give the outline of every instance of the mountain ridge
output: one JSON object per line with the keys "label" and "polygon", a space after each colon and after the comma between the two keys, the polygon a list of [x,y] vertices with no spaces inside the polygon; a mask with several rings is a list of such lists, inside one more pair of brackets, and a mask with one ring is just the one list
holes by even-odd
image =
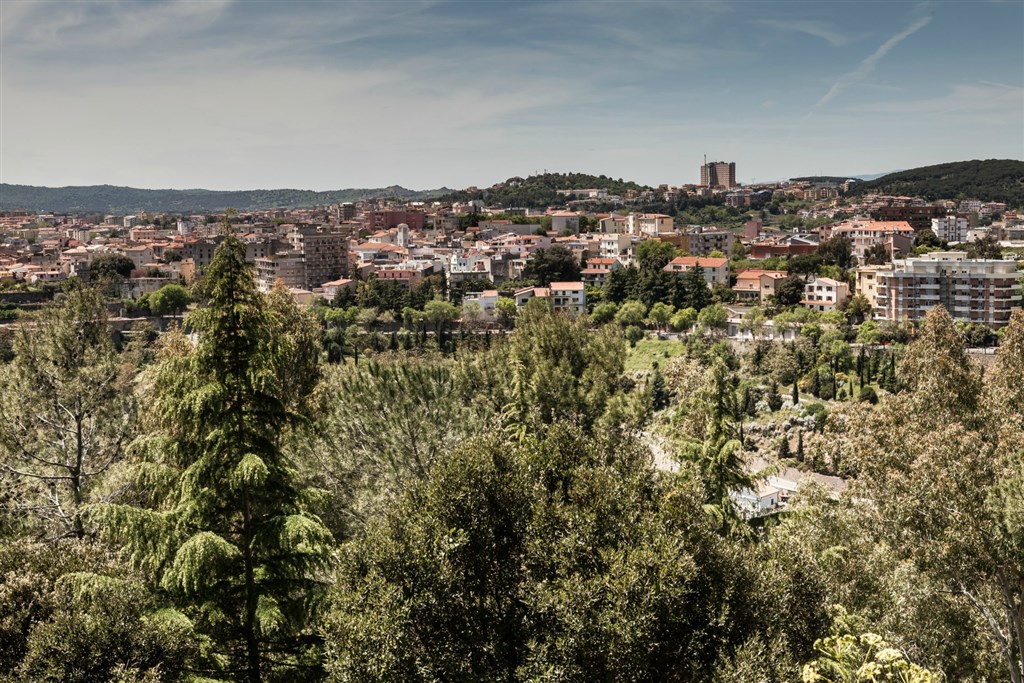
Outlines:
{"label": "mountain ridge", "polygon": [[146,189],[106,184],[78,186],[51,187],[2,183],[0,187],[0,210],[24,209],[31,211],[125,213],[140,211],[160,211],[184,213],[215,212],[233,208],[243,211],[277,208],[307,208],[319,205],[361,200],[373,197],[392,198],[413,201],[431,199],[454,191],[444,187],[431,190],[412,190],[396,185],[380,188],[351,188],[323,191],[304,190],[291,188],[239,190],[209,190],[201,188],[179,189]]}
{"label": "mountain ridge", "polygon": [[[559,191],[589,187],[604,188],[613,194],[651,188],[636,182],[582,173],[545,173],[525,178],[514,177],[486,188],[412,190],[396,185],[380,188],[354,188],[320,191],[289,188],[240,190],[174,189],[145,189],[105,184],[98,185],[51,187],[1,183],[0,188],[0,210],[23,209],[36,212],[127,213],[146,211],[185,213],[211,213],[233,208],[243,211],[277,208],[302,208],[362,200],[373,197],[417,201],[440,199],[451,201],[483,200],[489,204],[536,208],[564,202],[565,198]],[[1014,206],[1024,206],[1024,161],[1009,159],[990,159],[952,162],[899,171],[855,183],[848,194],[859,195],[871,192],[920,196],[930,201],[961,196],[987,201],[1002,201]],[[839,180],[840,176],[805,176],[809,180]]]}

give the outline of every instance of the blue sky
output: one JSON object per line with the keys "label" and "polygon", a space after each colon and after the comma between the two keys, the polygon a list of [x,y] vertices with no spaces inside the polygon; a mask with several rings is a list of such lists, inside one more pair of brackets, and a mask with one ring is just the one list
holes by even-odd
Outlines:
{"label": "blue sky", "polygon": [[0,5],[0,175],[3,182],[52,185],[105,183],[146,187],[231,189],[285,187],[328,189],[399,184],[413,188],[480,186],[545,169],[601,173],[651,184],[697,182],[701,159],[735,161],[741,183],[811,174],[863,174],[971,158],[1024,158],[1024,2],[837,2],[481,2],[279,2],[252,0],[182,0],[167,2],[31,2],[4,0]]}

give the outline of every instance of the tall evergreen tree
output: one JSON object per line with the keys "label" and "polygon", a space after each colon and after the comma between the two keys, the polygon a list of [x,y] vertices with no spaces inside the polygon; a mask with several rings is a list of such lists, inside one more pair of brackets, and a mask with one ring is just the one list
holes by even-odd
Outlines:
{"label": "tall evergreen tree", "polygon": [[699,311],[712,303],[712,296],[704,276],[703,268],[697,265],[687,271],[681,276],[684,282],[684,286],[687,297],[687,306]]}
{"label": "tall evergreen tree", "polygon": [[284,438],[302,419],[294,409],[299,405],[283,380],[297,362],[297,342],[284,336],[273,311],[257,288],[241,241],[230,233],[217,249],[206,277],[209,305],[190,314],[187,323],[197,337],[195,345],[182,335],[170,335],[148,384],[152,436],[139,446],[151,461],[140,468],[150,486],[157,484],[150,510],[113,505],[96,511],[138,562],[159,574],[162,584],[195,623],[197,630],[211,638],[221,673],[252,683],[279,677],[284,666],[289,680],[299,680],[319,667],[318,639],[309,625],[318,600],[332,536],[306,503],[310,499],[283,448]]}
{"label": "tall evergreen tree", "polygon": [[133,429],[134,402],[131,390],[132,364],[123,364],[115,349],[100,291],[72,283],[65,291],[61,302],[45,307],[33,324],[18,328],[14,340],[15,359],[0,372],[0,470],[17,482],[14,508],[29,515],[35,531],[53,539],[65,536],[84,537],[88,531],[81,514],[83,505],[110,497],[94,495],[96,480],[120,461]]}

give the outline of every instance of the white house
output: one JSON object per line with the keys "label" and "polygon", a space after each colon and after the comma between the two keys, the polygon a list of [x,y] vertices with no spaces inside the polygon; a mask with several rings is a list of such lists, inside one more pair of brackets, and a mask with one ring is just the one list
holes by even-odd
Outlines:
{"label": "white house", "polygon": [[463,313],[467,312],[467,307],[472,303],[479,305],[483,319],[490,320],[494,318],[496,313],[496,306],[499,296],[497,290],[484,290],[484,291],[468,293],[463,297]]}
{"label": "white house", "polygon": [[533,297],[550,299],[553,310],[564,312],[574,315],[583,314],[586,310],[586,298],[584,282],[552,282],[549,287],[529,287],[514,291],[513,297],[518,308],[523,308]]}
{"label": "white house", "polygon": [[566,312],[575,315],[582,315],[586,310],[586,296],[584,282],[552,282],[549,287],[553,310]]}
{"label": "white house", "polygon": [[815,310],[824,312],[836,310],[849,296],[849,285],[845,282],[841,282],[830,278],[818,277],[805,284],[804,298],[801,303]]}

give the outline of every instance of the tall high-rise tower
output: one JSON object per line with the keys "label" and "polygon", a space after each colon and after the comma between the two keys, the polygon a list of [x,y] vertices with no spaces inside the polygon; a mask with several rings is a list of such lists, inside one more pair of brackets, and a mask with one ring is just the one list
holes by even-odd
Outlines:
{"label": "tall high-rise tower", "polygon": [[701,185],[708,187],[720,187],[731,188],[737,186],[734,162],[712,162],[701,165]]}

